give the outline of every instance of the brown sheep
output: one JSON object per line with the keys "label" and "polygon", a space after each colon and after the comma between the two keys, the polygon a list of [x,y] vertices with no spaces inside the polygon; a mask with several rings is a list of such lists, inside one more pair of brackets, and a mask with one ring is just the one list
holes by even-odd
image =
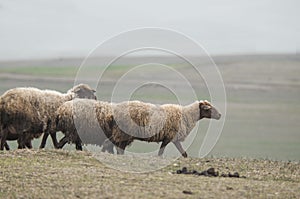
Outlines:
{"label": "brown sheep", "polygon": [[[40,148],[44,148],[48,136],[50,133],[55,148],[57,148],[56,131],[55,121],[56,111],[64,102],[69,101],[75,98],[89,98],[96,99],[94,93],[95,91],[85,84],[81,84],[76,86],[75,86],[65,94],[56,91],[48,90],[42,90],[35,88],[19,88],[11,89],[4,93],[0,98],[0,128],[1,144],[0,149],[3,150],[6,144],[6,140],[11,138],[18,139],[19,147],[17,148],[31,147],[31,143],[29,144],[33,138],[39,137],[43,132],[44,134]],[[16,136],[11,134],[18,134]]]}

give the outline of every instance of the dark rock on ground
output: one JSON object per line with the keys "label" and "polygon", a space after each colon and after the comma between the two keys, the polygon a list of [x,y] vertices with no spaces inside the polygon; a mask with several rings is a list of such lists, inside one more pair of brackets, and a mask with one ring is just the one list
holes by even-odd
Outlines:
{"label": "dark rock on ground", "polygon": [[[188,167],[183,167],[180,171],[180,169],[176,171],[176,174],[188,174],[199,175],[211,177],[217,177],[219,176],[219,172],[215,170],[216,169],[212,167],[206,170],[199,172],[196,170],[189,171],[187,168]],[[239,178],[247,178],[244,176],[240,176],[238,172],[234,172],[233,174],[229,172],[228,174],[221,173],[220,177],[224,177]]]}
{"label": "dark rock on ground", "polygon": [[193,193],[193,192],[185,190],[184,189],[183,193],[186,194],[192,195]]}

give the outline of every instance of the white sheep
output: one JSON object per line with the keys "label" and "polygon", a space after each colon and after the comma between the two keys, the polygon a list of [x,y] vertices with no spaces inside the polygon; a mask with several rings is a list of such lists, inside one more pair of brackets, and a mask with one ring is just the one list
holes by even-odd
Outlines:
{"label": "white sheep", "polygon": [[204,118],[220,119],[221,115],[208,101],[197,101],[187,106],[183,106],[171,104],[159,105],[155,105],[138,101],[129,101],[113,105],[113,114],[115,127],[113,127],[112,135],[109,140],[118,147],[116,151],[120,154],[123,154],[126,146],[130,144],[134,139],[149,142],[162,142],[158,155],[162,155],[167,144],[171,142],[175,145],[184,158],[188,156],[181,144],[189,134],[196,124],[196,122]]}
{"label": "white sheep", "polygon": [[48,136],[50,133],[55,149],[57,146],[55,121],[56,115],[56,111],[64,102],[69,101],[75,98],[89,98],[96,99],[94,93],[95,91],[85,84],[81,84],[76,86],[75,86],[65,94],[56,91],[48,90],[42,90],[35,88],[16,88],[6,91],[0,98],[0,128],[1,144],[0,149],[3,150],[7,139],[14,136],[18,139],[19,147],[17,148],[24,148],[29,139],[32,139],[40,136],[43,132],[44,134],[40,148],[44,148]]}
{"label": "white sheep", "polygon": [[[187,157],[186,153],[182,147],[180,142],[184,140],[195,126],[197,121],[203,118],[209,118],[220,119],[221,115],[208,101],[198,101],[187,106],[181,106],[172,104],[158,105],[137,101],[133,101],[118,103],[111,103],[92,100],[80,99],[76,99],[65,103],[57,110],[57,128],[66,135],[57,146],[61,147],[68,142],[76,143],[76,148],[81,150],[81,139],[86,143],[92,143],[105,146],[112,151],[112,144],[116,145],[118,154],[122,154],[127,146],[131,144],[135,139],[150,142],[162,142],[158,155],[162,155],[165,147],[169,142],[173,142],[183,156]],[[95,134],[101,137],[95,139]],[[109,138],[104,142],[105,137]],[[77,134],[80,130],[80,135]]]}

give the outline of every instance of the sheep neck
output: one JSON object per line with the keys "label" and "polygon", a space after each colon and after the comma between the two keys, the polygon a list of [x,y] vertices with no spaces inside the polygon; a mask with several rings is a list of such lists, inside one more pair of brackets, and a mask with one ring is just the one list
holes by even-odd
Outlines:
{"label": "sheep neck", "polygon": [[197,102],[195,102],[191,104],[183,107],[183,113],[186,118],[187,121],[188,119],[188,122],[196,123],[197,121],[201,119],[199,107],[199,103]]}

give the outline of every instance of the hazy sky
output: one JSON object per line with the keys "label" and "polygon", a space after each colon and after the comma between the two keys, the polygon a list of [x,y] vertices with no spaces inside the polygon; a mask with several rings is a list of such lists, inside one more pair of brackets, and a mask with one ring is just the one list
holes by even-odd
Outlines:
{"label": "hazy sky", "polygon": [[232,0],[178,1],[170,0],[158,1],[154,0],[150,1],[132,0],[120,1],[84,0],[0,0],[0,60],[62,57],[85,56],[100,43],[118,33],[136,28],[147,27],[154,27],[169,28],[184,33],[203,45],[210,54],[276,53],[300,53],[300,16],[299,12],[300,4],[298,0]]}

